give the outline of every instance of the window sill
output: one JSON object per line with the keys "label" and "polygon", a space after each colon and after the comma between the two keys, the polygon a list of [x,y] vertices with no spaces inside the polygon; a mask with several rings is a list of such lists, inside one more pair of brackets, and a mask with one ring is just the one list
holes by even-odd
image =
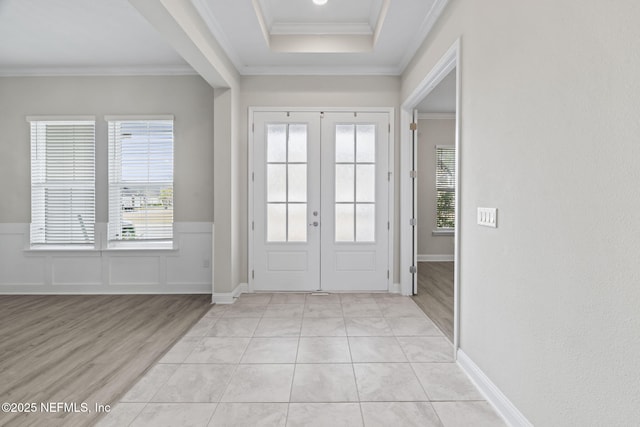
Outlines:
{"label": "window sill", "polygon": [[455,229],[434,229],[436,230],[432,230],[432,235],[435,236],[454,236],[455,234]]}
{"label": "window sill", "polygon": [[50,253],[61,254],[73,254],[78,255],[82,254],[91,255],[89,254],[97,255],[103,252],[152,252],[156,253],[160,252],[175,253],[180,249],[171,242],[164,243],[152,242],[154,243],[141,242],[129,243],[127,244],[111,244],[105,248],[98,248],[94,246],[90,246],[48,245],[31,246],[24,249],[25,254],[46,254]]}
{"label": "window sill", "polygon": [[151,251],[155,252],[159,251],[174,252],[178,250],[173,241],[165,242],[145,242],[141,241],[133,242],[129,241],[125,242],[119,241],[117,242],[110,242],[104,250],[109,252],[120,251]]}
{"label": "window sill", "polygon": [[91,253],[96,254],[101,251],[94,246],[72,245],[38,245],[28,247],[23,251],[26,253],[30,253],[34,254],[38,253],[42,254],[43,253],[84,253],[89,254]]}

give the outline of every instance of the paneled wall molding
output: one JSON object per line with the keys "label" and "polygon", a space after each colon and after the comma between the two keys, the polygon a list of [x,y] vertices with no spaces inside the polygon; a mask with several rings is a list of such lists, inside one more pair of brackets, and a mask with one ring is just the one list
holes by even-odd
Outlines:
{"label": "paneled wall molding", "polygon": [[0,294],[132,294],[211,293],[212,261],[212,222],[180,222],[174,224],[174,250],[102,250],[106,228],[106,223],[97,223],[98,239],[95,250],[29,250],[29,223],[0,223]]}

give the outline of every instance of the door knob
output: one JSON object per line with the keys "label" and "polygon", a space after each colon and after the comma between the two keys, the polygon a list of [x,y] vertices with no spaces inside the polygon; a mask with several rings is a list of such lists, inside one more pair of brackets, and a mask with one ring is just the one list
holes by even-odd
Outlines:
{"label": "door knob", "polygon": [[311,226],[317,227],[319,224],[319,222],[318,221],[315,221],[312,223],[308,225]]}

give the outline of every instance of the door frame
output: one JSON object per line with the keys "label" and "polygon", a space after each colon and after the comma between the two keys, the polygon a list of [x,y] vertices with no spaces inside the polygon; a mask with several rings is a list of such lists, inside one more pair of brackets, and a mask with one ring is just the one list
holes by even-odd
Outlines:
{"label": "door frame", "polygon": [[[461,140],[460,135],[461,101],[461,73],[460,62],[461,40],[458,38],[401,105],[401,132],[400,163],[400,218],[400,267],[401,293],[408,296],[413,294],[413,282],[414,278],[409,269],[416,255],[413,243],[416,238],[416,227],[411,227],[410,220],[413,216],[413,203],[417,195],[412,190],[410,172],[413,168],[412,132],[410,128],[413,118],[413,111],[426,96],[454,69],[456,70],[456,108],[455,141],[456,155],[455,159],[456,169],[455,215],[456,225],[454,235],[454,331],[453,344],[455,356],[460,345],[459,339],[460,333],[460,259],[461,223],[460,219],[461,169]],[[417,272],[414,277],[417,281]]]}
{"label": "door frame", "polygon": [[389,292],[394,291],[394,238],[395,186],[395,173],[394,169],[395,161],[395,107],[267,107],[249,106],[248,111],[247,131],[248,137],[248,159],[247,178],[248,186],[247,217],[247,230],[248,260],[247,264],[248,292],[254,293],[254,279],[252,274],[254,262],[254,252],[253,243],[254,233],[252,225],[254,221],[254,183],[253,179],[254,163],[254,134],[253,130],[254,114],[258,112],[307,112],[320,114],[324,112],[341,113],[359,112],[364,113],[388,113],[390,126],[389,132],[388,163],[389,182],[388,191],[388,216],[390,225],[389,230],[388,242]]}

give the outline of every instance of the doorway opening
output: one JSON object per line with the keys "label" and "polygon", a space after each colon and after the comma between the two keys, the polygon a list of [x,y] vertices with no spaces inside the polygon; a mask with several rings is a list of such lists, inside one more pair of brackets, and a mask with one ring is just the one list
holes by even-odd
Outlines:
{"label": "doorway opening", "polygon": [[403,294],[412,296],[416,302],[452,342],[456,351],[459,346],[459,265],[460,241],[459,225],[460,213],[460,165],[459,110],[460,90],[459,41],[457,41],[436,65],[404,103],[402,111],[404,141],[411,141],[401,149],[402,184],[401,203],[402,220],[401,225],[401,282]]}
{"label": "doorway opening", "polygon": [[414,159],[417,173],[415,194],[416,226],[416,263],[417,269],[413,299],[417,304],[441,330],[449,340],[453,341],[454,308],[455,226],[456,155],[455,150],[456,122],[456,69],[453,69],[423,100],[417,107],[417,134]]}

